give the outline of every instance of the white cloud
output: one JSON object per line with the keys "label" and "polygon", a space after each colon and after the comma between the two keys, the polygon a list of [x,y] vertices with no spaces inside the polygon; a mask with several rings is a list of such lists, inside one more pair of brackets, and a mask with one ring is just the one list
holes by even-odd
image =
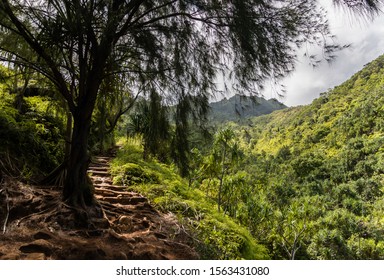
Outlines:
{"label": "white cloud", "polygon": [[[384,53],[384,15],[382,15],[371,22],[359,20],[341,11],[335,11],[332,7],[329,11],[329,18],[332,32],[337,36],[337,42],[342,45],[352,43],[351,47],[340,52],[337,58],[333,63],[329,65],[325,63],[314,69],[304,59],[300,59],[295,72],[283,81],[287,91],[284,98],[280,100],[289,106],[293,106],[303,104],[308,104],[321,93],[340,84],[345,81],[358,71],[362,69],[364,65],[368,63]],[[272,90],[267,90],[264,94],[265,97],[276,97],[276,93]],[[329,0],[326,7],[330,7]]]}

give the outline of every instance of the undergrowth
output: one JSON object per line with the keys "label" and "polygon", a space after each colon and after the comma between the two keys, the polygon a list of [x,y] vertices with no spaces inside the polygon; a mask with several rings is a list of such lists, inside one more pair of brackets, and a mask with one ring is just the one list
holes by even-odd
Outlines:
{"label": "undergrowth", "polygon": [[143,161],[142,148],[139,141],[131,140],[129,141],[125,140],[116,157],[112,162],[111,171],[114,178],[114,183],[127,186],[127,189],[139,192],[146,196],[161,212],[171,212],[177,215],[183,226],[192,234],[195,241],[193,244],[198,251],[202,259],[269,259],[266,248],[256,242],[248,231],[226,215],[218,212],[215,202],[207,198],[204,193],[197,189],[188,187],[186,180],[180,177],[177,173],[176,167],[163,164],[154,159]]}
{"label": "undergrowth", "polygon": [[39,110],[31,106],[25,113],[21,113],[12,106],[14,97],[2,88],[0,89],[0,170],[5,173],[12,176],[16,176],[25,181],[33,180],[37,180],[55,168],[59,163],[62,158],[63,148],[63,140],[60,121],[56,119],[44,110]]}

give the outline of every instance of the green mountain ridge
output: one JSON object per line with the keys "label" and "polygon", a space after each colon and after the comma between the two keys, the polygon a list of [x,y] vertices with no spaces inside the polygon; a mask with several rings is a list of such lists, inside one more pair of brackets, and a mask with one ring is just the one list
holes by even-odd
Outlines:
{"label": "green mountain ridge", "polygon": [[283,104],[277,100],[272,98],[267,100],[261,97],[251,97],[243,95],[234,95],[228,99],[226,98],[216,102],[211,102],[210,105],[211,111],[210,109],[209,120],[212,122],[216,122],[220,123],[228,121],[237,121],[248,118],[272,113],[274,111],[283,109],[288,107]]}
{"label": "green mountain ridge", "polygon": [[380,57],[370,63],[344,83],[327,92],[323,93],[309,105],[288,108],[274,113],[270,115],[252,119],[252,125],[257,132],[257,136],[253,140],[257,139],[257,143],[253,142],[252,145],[255,151],[264,151],[268,153],[275,154],[284,146],[294,147],[300,145],[311,150],[326,150],[326,154],[331,155],[341,148],[346,141],[359,137],[379,138],[383,134],[384,118],[384,99],[383,95],[384,81],[384,55]]}

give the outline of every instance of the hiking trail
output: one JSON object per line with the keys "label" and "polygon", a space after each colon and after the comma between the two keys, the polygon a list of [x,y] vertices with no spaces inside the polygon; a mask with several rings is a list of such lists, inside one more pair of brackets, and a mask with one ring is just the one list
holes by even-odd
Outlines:
{"label": "hiking trail", "polygon": [[178,222],[175,215],[171,213],[161,213],[152,206],[148,199],[138,193],[127,191],[125,186],[113,185],[109,164],[113,156],[95,156],[89,166],[88,173],[94,185],[95,196],[102,207],[106,217],[89,229],[76,228],[75,220],[67,206],[61,202],[61,189],[57,187],[36,186],[24,184],[11,178],[5,178],[0,185],[0,225],[4,231],[0,232],[0,259],[143,259],[198,259],[198,255],[191,245],[191,237]]}

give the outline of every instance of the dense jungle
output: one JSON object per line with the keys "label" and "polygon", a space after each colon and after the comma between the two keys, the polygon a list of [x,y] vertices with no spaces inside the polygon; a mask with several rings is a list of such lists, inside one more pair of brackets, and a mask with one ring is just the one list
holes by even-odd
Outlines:
{"label": "dense jungle", "polygon": [[[380,56],[343,83],[323,93],[309,105],[289,107],[275,99],[265,100],[260,93],[267,79],[277,81],[294,71],[297,50],[307,43],[323,50],[321,60],[309,55],[310,64],[337,59],[335,53],[349,47],[335,44],[323,11],[315,1],[235,1],[166,1],[154,5],[151,1],[54,1],[31,3],[27,1],[1,1],[0,9],[0,259],[256,259],[291,260],[384,259],[384,62],[384,56]],[[363,1],[358,5],[345,1],[332,1],[361,16],[372,17],[380,12],[380,1]],[[218,73],[232,81],[224,87],[232,93],[226,99],[216,83]]]}

